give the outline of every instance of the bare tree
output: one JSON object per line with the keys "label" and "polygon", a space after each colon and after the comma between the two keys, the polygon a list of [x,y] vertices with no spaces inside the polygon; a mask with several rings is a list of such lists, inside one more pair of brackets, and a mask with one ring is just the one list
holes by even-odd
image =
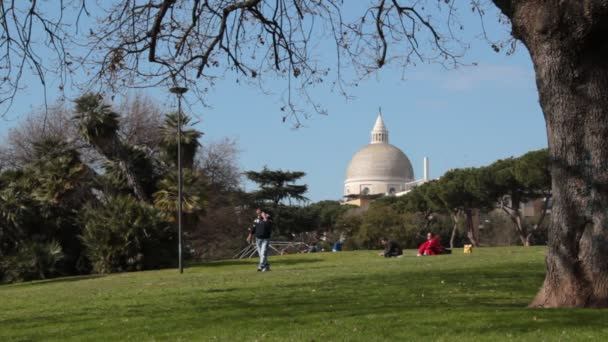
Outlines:
{"label": "bare tree", "polygon": [[[6,47],[6,71],[14,59],[21,58],[24,64],[38,66],[35,70],[47,66],[39,56],[43,50],[31,41],[32,31],[47,32],[46,39],[55,53],[62,86],[76,70],[85,71],[89,83],[81,85],[88,90],[115,90],[127,88],[187,86],[203,101],[207,90],[228,72],[233,71],[239,80],[255,83],[263,88],[263,79],[277,76],[286,80],[286,90],[282,93],[284,120],[291,118],[298,127],[302,115],[312,112],[325,113],[322,107],[313,101],[308,92],[312,85],[328,83],[346,95],[344,69],[357,72],[360,77],[364,77],[386,63],[387,39],[383,33],[385,25],[395,29],[398,22],[386,16],[394,12],[383,8],[385,2],[368,8],[363,17],[344,18],[343,0],[241,0],[130,0],[101,3],[90,0],[75,0],[66,2],[55,16],[46,15],[42,4],[36,0],[30,3],[10,2],[3,7],[0,25],[6,32],[0,39],[0,47],[18,43],[18,52]],[[433,62],[456,65],[466,46],[456,39],[442,41],[444,36],[433,27],[428,19],[432,12],[448,21],[450,27],[458,24],[451,12],[443,14],[413,8],[402,9],[400,13],[411,16],[412,22],[402,26],[399,31],[404,37],[393,36],[397,41],[406,43],[398,50],[406,56],[406,64]],[[6,73],[7,100],[12,98],[19,87],[22,73]],[[319,44],[327,38],[335,44],[335,58],[327,60],[332,54],[319,54]],[[86,52],[81,55],[66,53],[66,45]],[[64,31],[72,23],[75,32]],[[45,72],[38,72],[43,85]],[[449,29],[445,36],[454,37]]]}
{"label": "bare tree", "polygon": [[144,146],[151,150],[156,150],[160,142],[160,134],[159,130],[163,123],[164,114],[160,106],[152,99],[139,92],[133,95],[125,97],[120,103],[117,108],[119,113],[123,113],[120,118],[120,132],[126,143],[136,146]]}
{"label": "bare tree", "polygon": [[238,189],[241,183],[241,171],[238,163],[239,149],[236,141],[229,138],[224,138],[218,141],[210,143],[203,146],[197,156],[197,166],[207,179],[212,188],[217,189],[221,189],[221,191],[232,191]]}
{"label": "bare tree", "polygon": [[57,140],[69,142],[75,147],[78,143],[78,134],[71,120],[71,113],[63,103],[59,103],[46,110],[40,110],[34,111],[26,115],[19,125],[9,131],[5,142],[0,148],[0,159],[2,164],[7,168],[18,168],[26,164],[33,162],[36,157],[34,146],[35,144],[45,138],[57,138]]}
{"label": "bare tree", "polygon": [[[75,67],[70,50],[70,44],[75,33],[66,31],[72,22],[78,27],[83,14],[87,14],[86,4],[88,0],[70,0],[62,1],[52,8],[48,8],[48,3],[36,0],[27,1],[18,1],[13,0],[0,2],[0,106],[8,110],[14,99],[17,92],[25,87],[24,83],[25,75],[32,74],[36,76],[44,88],[44,99],[46,104],[46,93],[50,75],[59,77],[59,88],[63,90],[69,74],[73,72]],[[75,15],[66,15],[68,12]]]}
{"label": "bare tree", "polygon": [[[5,167],[15,168],[33,161],[34,155],[34,144],[44,138],[56,138],[68,142],[79,151],[87,163],[94,164],[102,157],[92,149],[83,140],[73,118],[74,113],[65,102],[60,102],[46,108],[40,108],[25,115],[23,119],[18,126],[9,130],[8,134],[4,143],[0,148],[0,161]],[[162,109],[151,99],[137,92],[135,95],[126,97],[116,106],[121,114],[119,134],[129,145],[144,147],[151,152],[157,152],[159,141],[159,134],[155,133],[159,130],[163,119]]]}

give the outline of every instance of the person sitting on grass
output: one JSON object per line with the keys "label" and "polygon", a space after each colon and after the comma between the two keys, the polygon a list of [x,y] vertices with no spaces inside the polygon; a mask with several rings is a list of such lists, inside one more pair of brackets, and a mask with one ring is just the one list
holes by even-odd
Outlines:
{"label": "person sitting on grass", "polygon": [[317,242],[314,242],[304,250],[304,253],[316,253],[320,251],[318,245],[317,247]]}
{"label": "person sitting on grass", "polygon": [[384,248],[383,252],[379,253],[379,256],[390,257],[399,257],[403,255],[403,253],[401,245],[395,241],[391,240],[390,241],[384,237],[380,239],[380,242]]}
{"label": "person sitting on grass", "polygon": [[335,242],[332,247],[332,252],[338,252],[342,251],[343,242],[339,241],[339,240]]}
{"label": "person sitting on grass", "polygon": [[427,235],[427,241],[420,245],[417,256],[426,256],[444,254],[449,254],[445,248],[441,245],[440,240],[440,235],[438,234],[434,236],[430,231]]}

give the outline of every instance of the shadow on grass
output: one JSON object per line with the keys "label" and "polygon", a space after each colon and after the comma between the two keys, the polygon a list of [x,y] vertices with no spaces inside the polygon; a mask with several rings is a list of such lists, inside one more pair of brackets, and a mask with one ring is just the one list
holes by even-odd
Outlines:
{"label": "shadow on grass", "polygon": [[[110,275],[114,275],[128,273],[140,273],[138,272],[118,272],[120,273],[104,274],[94,274],[77,276],[61,277],[49,279],[17,283],[7,284],[0,284],[0,288],[31,287],[39,285],[65,283],[100,278]],[[198,268],[235,266],[254,265],[258,263],[258,258],[248,258],[250,259],[214,261],[205,263],[186,263],[186,267]],[[297,258],[281,259],[277,260],[271,257],[270,261],[271,265],[278,265],[291,266],[301,264],[307,264],[320,262],[325,260],[318,258]],[[169,270],[175,267],[167,267],[169,268],[145,270],[148,271]]]}
{"label": "shadow on grass", "polygon": [[423,336],[442,327],[441,333],[462,331],[463,327],[470,334],[482,336],[491,333],[526,333],[541,329],[558,330],[572,328],[606,329],[605,322],[608,310],[543,310],[525,308],[544,279],[543,273],[524,268],[529,264],[523,263],[496,267],[490,270],[486,268],[472,268],[465,273],[458,271],[445,271],[438,274],[430,274],[425,271],[402,271],[392,275],[380,274],[345,277],[273,286],[266,289],[268,296],[249,299],[236,293],[226,297],[211,299],[192,309],[211,313],[202,324],[211,326],[237,320],[246,320],[250,308],[255,308],[256,315],[275,318],[279,325],[297,322],[306,326],[315,324],[322,320],[352,320],[360,323],[378,317],[375,324],[391,326],[388,318],[412,317]]}
{"label": "shadow on grass", "polygon": [[91,279],[101,278],[107,276],[107,274],[92,274],[88,275],[74,276],[56,278],[41,280],[31,281],[19,283],[8,284],[4,284],[5,287],[27,287],[39,285],[59,283],[66,283],[79,281]]}
{"label": "shadow on grass", "polygon": [[[250,265],[259,263],[257,258],[251,258],[250,259],[228,260],[220,261],[216,261],[205,263],[193,264],[192,267],[214,267],[237,266]],[[321,262],[325,260],[319,258],[287,258],[279,259],[269,258],[270,265],[280,265],[291,266],[301,264],[307,264]]]}
{"label": "shadow on grass", "polygon": [[421,304],[427,309],[470,308],[476,309],[489,307],[497,309],[518,308],[524,309],[543,279],[543,275],[532,271],[522,270],[520,266],[509,265],[509,267],[496,267],[490,271],[486,268],[471,268],[466,273],[459,271],[444,271],[433,275],[426,271],[417,271],[405,270],[390,274],[375,273],[347,277],[325,278],[321,281],[311,281],[274,285],[266,289],[273,294],[265,298],[252,300],[222,299],[216,303],[212,300],[205,302],[205,310],[221,310],[232,306],[231,312],[237,311],[238,307],[256,307],[256,311],[268,309],[267,315],[275,308],[288,307],[306,314],[325,312],[330,307],[349,314],[358,312],[369,314],[369,309],[388,308],[394,307],[402,310],[419,309]]}
{"label": "shadow on grass", "polygon": [[[20,326],[18,335],[42,322],[48,326],[62,324],[71,327],[60,336],[82,337],[83,331],[78,326],[71,328],[74,322],[93,325],[97,330],[99,317],[117,317],[106,321],[101,334],[119,330],[124,334],[141,334],[142,324],[124,324],[125,320],[144,320],[151,330],[148,337],[166,333],[167,327],[180,328],[185,332],[224,329],[228,335],[235,322],[250,322],[245,325],[255,332],[298,326],[316,330],[322,324],[326,329],[334,324],[356,324],[361,329],[372,330],[395,337],[425,336],[430,337],[455,335],[478,336],[497,334],[526,334],[538,331],[559,331],[570,328],[600,331],[605,328],[606,310],[542,310],[525,308],[544,279],[542,268],[532,267],[527,263],[510,264],[435,272],[402,268],[390,273],[382,273],[370,268],[369,273],[346,276],[333,276],[272,284],[266,281],[247,288],[226,286],[222,288],[197,290],[194,295],[176,296],[174,292],[166,304],[161,305],[157,302],[139,303],[127,302],[113,303],[102,310],[98,307],[94,311],[83,307],[69,314],[59,312],[55,314],[41,313],[22,318],[4,320],[0,323]],[[277,260],[275,264],[292,265],[323,261],[322,259],[294,258]],[[199,265],[204,266],[251,265],[255,260],[248,262],[231,260]],[[265,317],[263,325],[255,325],[260,321],[255,317]],[[398,321],[410,322],[406,326]],[[249,285],[257,279],[252,277]]]}

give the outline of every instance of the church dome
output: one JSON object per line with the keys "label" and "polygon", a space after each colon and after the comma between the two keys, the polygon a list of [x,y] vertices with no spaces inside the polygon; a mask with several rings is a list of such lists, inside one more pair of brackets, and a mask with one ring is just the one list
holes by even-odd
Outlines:
{"label": "church dome", "polygon": [[412,166],[406,155],[398,148],[387,143],[372,143],[359,150],[352,158],[348,166],[346,174],[346,182],[365,180],[399,180],[403,182],[408,182],[414,180],[414,175]]}
{"label": "church dome", "polygon": [[389,133],[383,120],[380,112],[371,133],[371,143],[359,150],[352,158],[348,166],[344,186],[344,196],[388,194],[397,193],[405,190],[406,183],[410,182],[414,180],[414,175],[412,166],[406,155],[398,148],[389,143]]}

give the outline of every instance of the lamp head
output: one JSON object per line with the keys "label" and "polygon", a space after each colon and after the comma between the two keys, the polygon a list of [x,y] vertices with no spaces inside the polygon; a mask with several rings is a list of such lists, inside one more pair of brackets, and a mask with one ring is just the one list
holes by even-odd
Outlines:
{"label": "lamp head", "polygon": [[173,87],[169,89],[170,92],[176,94],[180,95],[186,93],[188,90],[188,88],[182,87]]}

